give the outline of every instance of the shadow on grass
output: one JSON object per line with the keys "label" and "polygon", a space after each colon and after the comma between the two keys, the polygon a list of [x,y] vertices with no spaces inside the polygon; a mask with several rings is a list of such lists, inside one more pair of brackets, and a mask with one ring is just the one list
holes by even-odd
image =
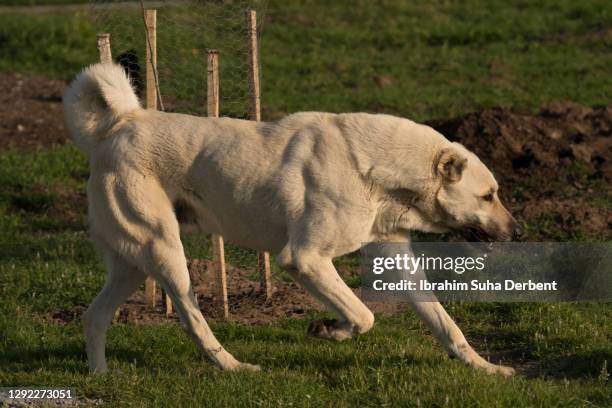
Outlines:
{"label": "shadow on grass", "polygon": [[[259,362],[269,369],[289,367],[298,370],[314,369],[331,372],[357,366],[373,368],[388,367],[391,360],[393,366],[424,366],[441,365],[441,359],[433,357],[418,357],[410,355],[400,354],[383,359],[374,353],[366,357],[359,355],[357,348],[353,351],[344,349],[339,352],[324,352],[314,347],[308,350],[294,350],[280,359],[265,359]],[[606,350],[596,350],[588,352],[574,354],[538,361],[526,361],[519,363],[499,357],[507,353],[500,352],[487,355],[494,362],[509,364],[517,369],[518,374],[528,379],[540,378],[553,380],[572,379],[599,379],[605,382],[609,381],[608,362],[612,361],[612,353]],[[0,355],[0,364],[5,370],[33,372],[39,370],[57,371],[87,374],[87,358],[84,345],[77,343],[54,347],[43,347],[39,349],[16,345]],[[124,362],[151,368],[151,361],[147,359],[143,351],[122,347],[107,348],[107,357]],[[202,358],[206,360],[202,352]]]}
{"label": "shadow on grass", "polygon": [[[12,240],[7,239],[0,242],[1,249],[0,254],[0,260],[14,262],[31,262],[34,256],[37,260],[44,261],[56,261],[61,257],[83,262],[91,263],[93,258],[97,263],[96,252],[87,235],[81,227],[75,225],[75,229],[70,229],[65,224],[57,231],[73,233],[70,235],[55,236],[43,235],[33,235],[26,236],[27,232]],[[52,223],[47,224],[43,221],[48,228],[46,232],[52,231],[55,227]]]}
{"label": "shadow on grass", "polygon": [[66,345],[58,347],[46,347],[38,349],[34,349],[27,347],[16,346],[11,348],[0,355],[0,365],[5,369],[9,371],[22,371],[33,372],[38,370],[67,371],[87,374],[87,359],[84,346],[80,346],[76,345]]}
{"label": "shadow on grass", "polygon": [[298,370],[304,370],[315,369],[318,371],[333,371],[342,370],[351,367],[367,367],[371,369],[376,369],[382,367],[389,367],[393,366],[398,367],[409,365],[420,366],[430,366],[434,364],[439,364],[441,360],[433,358],[400,354],[382,356],[376,353],[370,353],[366,356],[363,355],[363,351],[356,347],[353,349],[345,349],[336,351],[322,350],[314,347],[310,348],[306,342],[303,349],[298,350],[294,350],[290,353],[284,354],[282,359],[264,359],[257,362],[268,368],[288,368]]}
{"label": "shadow on grass", "polygon": [[[87,357],[84,344],[82,345],[75,345],[55,347],[47,347],[36,350],[24,347],[14,347],[0,356],[0,365],[5,369],[9,371],[18,371],[33,372],[41,370],[59,372],[70,372],[80,374],[88,374]],[[107,348],[106,353],[107,359],[117,360],[126,363],[133,363],[141,367],[147,367],[152,364],[141,351],[120,347],[118,348]]]}
{"label": "shadow on grass", "polygon": [[527,378],[564,379],[600,379],[607,382],[609,378],[609,371],[608,366],[612,361],[612,353],[606,350],[594,350],[589,352],[573,354],[539,361],[528,362],[519,367],[518,371]]}

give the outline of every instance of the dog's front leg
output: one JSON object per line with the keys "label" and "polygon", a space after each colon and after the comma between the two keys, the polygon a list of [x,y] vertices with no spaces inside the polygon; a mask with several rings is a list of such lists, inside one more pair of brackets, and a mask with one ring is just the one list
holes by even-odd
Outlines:
{"label": "dog's front leg", "polygon": [[439,302],[421,301],[416,301],[410,303],[415,311],[428,327],[436,338],[443,346],[449,355],[456,357],[465,363],[471,366],[482,369],[491,374],[500,374],[505,376],[509,376],[513,375],[515,371],[511,367],[493,364],[487,361],[478,354],[469,344],[461,331]]}
{"label": "dog's front leg", "polygon": [[334,266],[331,259],[320,255],[313,251],[295,251],[293,255],[288,247],[281,252],[277,258],[279,262],[302,287],[331,311],[335,313],[341,319],[323,319],[312,322],[308,329],[308,333],[313,336],[332,340],[341,341],[366,332],[374,325],[374,315],[349,288],[339,275]]}
{"label": "dog's front leg", "polygon": [[[417,314],[427,326],[434,336],[442,345],[448,354],[457,358],[468,365],[484,370],[489,373],[510,376],[514,374],[514,368],[490,363],[480,356],[470,345],[457,325],[437,300],[434,293],[421,291],[418,295],[412,291],[408,291],[408,301]],[[398,253],[400,246],[403,254],[414,256],[410,244],[409,235],[399,234],[385,238],[385,241],[392,245],[387,246],[386,243],[371,245],[377,251],[377,255],[393,256]],[[426,280],[426,275],[420,267],[414,274],[407,278],[413,281]],[[369,247],[364,247],[364,251],[368,251]]]}

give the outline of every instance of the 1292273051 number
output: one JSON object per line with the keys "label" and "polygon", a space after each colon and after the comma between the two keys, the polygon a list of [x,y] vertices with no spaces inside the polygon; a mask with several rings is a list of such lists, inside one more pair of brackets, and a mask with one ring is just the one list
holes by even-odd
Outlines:
{"label": "1292273051 number", "polygon": [[0,401],[13,400],[22,400],[41,399],[56,400],[73,399],[75,394],[74,390],[69,388],[55,388],[21,387],[4,387],[0,389]]}

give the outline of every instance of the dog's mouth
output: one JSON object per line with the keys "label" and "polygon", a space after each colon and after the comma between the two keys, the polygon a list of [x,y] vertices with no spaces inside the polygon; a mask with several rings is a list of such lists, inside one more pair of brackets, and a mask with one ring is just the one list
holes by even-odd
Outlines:
{"label": "dog's mouth", "polygon": [[474,226],[470,226],[461,230],[461,234],[467,241],[480,243],[479,247],[483,246],[485,250],[490,251],[493,249],[493,245],[495,240],[492,236],[482,229]]}

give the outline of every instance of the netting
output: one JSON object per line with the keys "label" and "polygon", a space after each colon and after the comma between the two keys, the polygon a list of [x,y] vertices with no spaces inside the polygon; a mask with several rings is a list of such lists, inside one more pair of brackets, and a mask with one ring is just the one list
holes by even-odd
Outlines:
{"label": "netting", "polygon": [[[250,110],[248,73],[249,68],[248,57],[246,11],[250,9],[257,11],[257,33],[260,34],[267,0],[189,0],[184,1],[143,1],[145,9],[157,9],[157,67],[160,91],[165,111],[170,111],[206,115],[207,64],[206,49],[215,49],[219,50],[219,73],[220,115],[248,119]],[[140,97],[144,96],[146,55],[146,32],[140,0],[118,3],[111,0],[91,0],[90,11],[96,31],[109,33],[113,59],[127,67]]]}
{"label": "netting", "polygon": [[[240,0],[132,1],[119,3],[112,0],[90,0],[90,12],[96,32],[110,34],[110,47],[113,60],[122,64],[128,72],[144,107],[146,83],[147,48],[152,46],[147,40],[147,31],[144,14],[145,9],[156,9],[156,29],[157,81],[164,110],[207,116],[207,49],[218,50],[219,116],[250,119],[252,104],[249,82],[250,61],[247,10],[255,10],[257,17],[257,34],[260,35],[267,0]],[[225,258],[231,271],[258,283],[258,254],[254,251],[226,243]],[[190,268],[195,275],[201,275],[202,260],[213,258],[210,237],[187,235],[183,237],[187,256],[194,261]]]}

